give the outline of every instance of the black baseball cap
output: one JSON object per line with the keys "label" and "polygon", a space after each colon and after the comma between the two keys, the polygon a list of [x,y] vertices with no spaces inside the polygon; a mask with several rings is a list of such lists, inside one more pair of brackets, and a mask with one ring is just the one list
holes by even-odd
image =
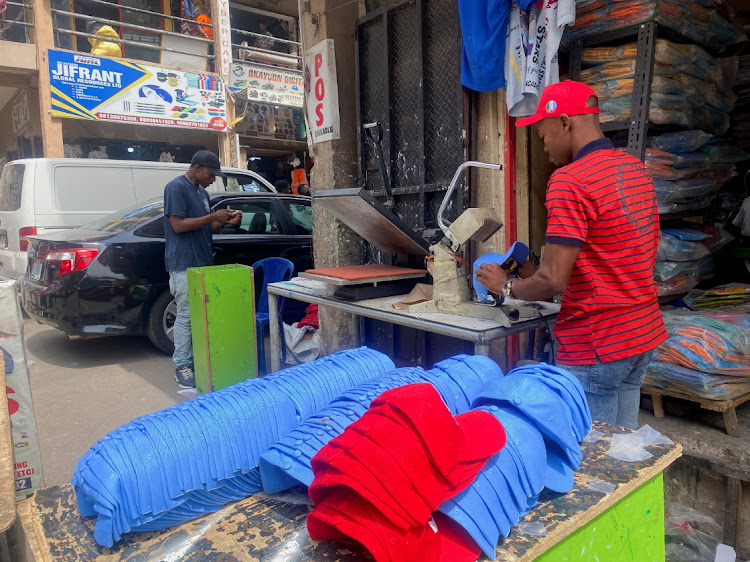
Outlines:
{"label": "black baseball cap", "polygon": [[207,150],[200,150],[194,154],[191,160],[191,165],[196,164],[208,168],[215,176],[222,177],[226,177],[224,173],[221,170],[220,162],[218,156],[212,152]]}

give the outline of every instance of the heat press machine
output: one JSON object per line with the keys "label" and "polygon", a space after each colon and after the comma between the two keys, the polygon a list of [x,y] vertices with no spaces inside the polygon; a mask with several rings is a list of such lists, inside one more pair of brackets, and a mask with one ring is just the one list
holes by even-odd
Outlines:
{"label": "heat press machine", "polygon": [[480,302],[474,299],[471,284],[472,275],[458,253],[462,247],[471,240],[485,242],[504,225],[493,209],[471,208],[463,212],[456,220],[449,224],[444,215],[464,170],[471,167],[502,171],[502,165],[471,161],[460,164],[456,171],[439,209],[437,220],[443,238],[431,245],[421,236],[408,227],[393,211],[382,204],[363,188],[325,190],[316,192],[314,197],[317,204],[329,211],[363,238],[381,251],[398,254],[406,254],[424,257],[433,281],[433,298],[429,301],[411,305],[406,310],[411,313],[444,313],[482,319],[492,320],[506,327],[510,327],[510,317],[524,317],[538,314],[535,310],[525,314],[521,307],[502,305],[502,301]]}

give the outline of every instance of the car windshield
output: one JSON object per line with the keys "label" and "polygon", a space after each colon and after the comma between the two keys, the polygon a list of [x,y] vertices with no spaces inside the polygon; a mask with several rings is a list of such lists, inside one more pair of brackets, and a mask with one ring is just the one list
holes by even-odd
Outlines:
{"label": "car windshield", "polygon": [[116,233],[135,228],[150,220],[163,214],[164,206],[162,196],[121,210],[86,224],[82,228],[89,230]]}

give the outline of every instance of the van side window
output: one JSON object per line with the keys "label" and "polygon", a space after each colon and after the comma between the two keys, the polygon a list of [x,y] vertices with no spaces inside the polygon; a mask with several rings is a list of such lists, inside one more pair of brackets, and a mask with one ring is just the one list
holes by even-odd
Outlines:
{"label": "van side window", "polygon": [[227,177],[224,180],[227,192],[271,192],[266,186],[256,179],[248,175],[239,175],[227,173]]}
{"label": "van side window", "polygon": [[0,179],[0,211],[5,212],[10,212],[19,210],[21,206],[23,180],[25,169],[25,165],[21,164],[7,164],[3,169]]}
{"label": "van side window", "polygon": [[59,165],[55,167],[54,178],[54,197],[57,209],[61,211],[76,212],[94,211],[99,213],[114,212],[135,203],[135,196],[130,168],[122,167]]}

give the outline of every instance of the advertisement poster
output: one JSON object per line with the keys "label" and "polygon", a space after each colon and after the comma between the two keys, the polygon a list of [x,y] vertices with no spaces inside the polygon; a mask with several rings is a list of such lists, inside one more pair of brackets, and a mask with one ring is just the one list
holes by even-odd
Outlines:
{"label": "advertisement poster", "polygon": [[71,118],[222,131],[227,128],[225,81],[218,76],[166,69],[125,61],[48,49],[53,117]]}
{"label": "advertisement poster", "polygon": [[4,354],[6,389],[10,414],[11,434],[13,448],[16,500],[22,500],[43,485],[40,450],[37,437],[27,363],[23,343],[23,319],[17,295],[15,282],[0,282],[0,353]]}
{"label": "advertisement poster", "polygon": [[304,74],[306,115],[309,128],[309,134],[313,142],[319,142],[340,139],[340,123],[338,93],[334,43],[332,38],[319,43],[305,53],[305,67]]}
{"label": "advertisement poster", "polygon": [[21,88],[11,101],[11,113],[14,131],[15,136],[22,135],[26,130],[30,128],[30,120],[28,100],[27,89]]}
{"label": "advertisement poster", "polygon": [[260,102],[297,108],[302,108],[304,100],[303,87],[303,79],[300,74],[282,70],[271,70],[260,66],[256,66],[251,63],[236,63],[231,65],[231,69],[229,81],[229,88],[233,90],[246,90],[248,101]]}
{"label": "advertisement poster", "polygon": [[283,140],[305,142],[305,138],[299,136],[300,124],[303,112],[299,109],[294,109],[286,107],[273,107],[266,104],[254,103],[249,103],[243,120],[236,124],[235,129],[238,135]]}

